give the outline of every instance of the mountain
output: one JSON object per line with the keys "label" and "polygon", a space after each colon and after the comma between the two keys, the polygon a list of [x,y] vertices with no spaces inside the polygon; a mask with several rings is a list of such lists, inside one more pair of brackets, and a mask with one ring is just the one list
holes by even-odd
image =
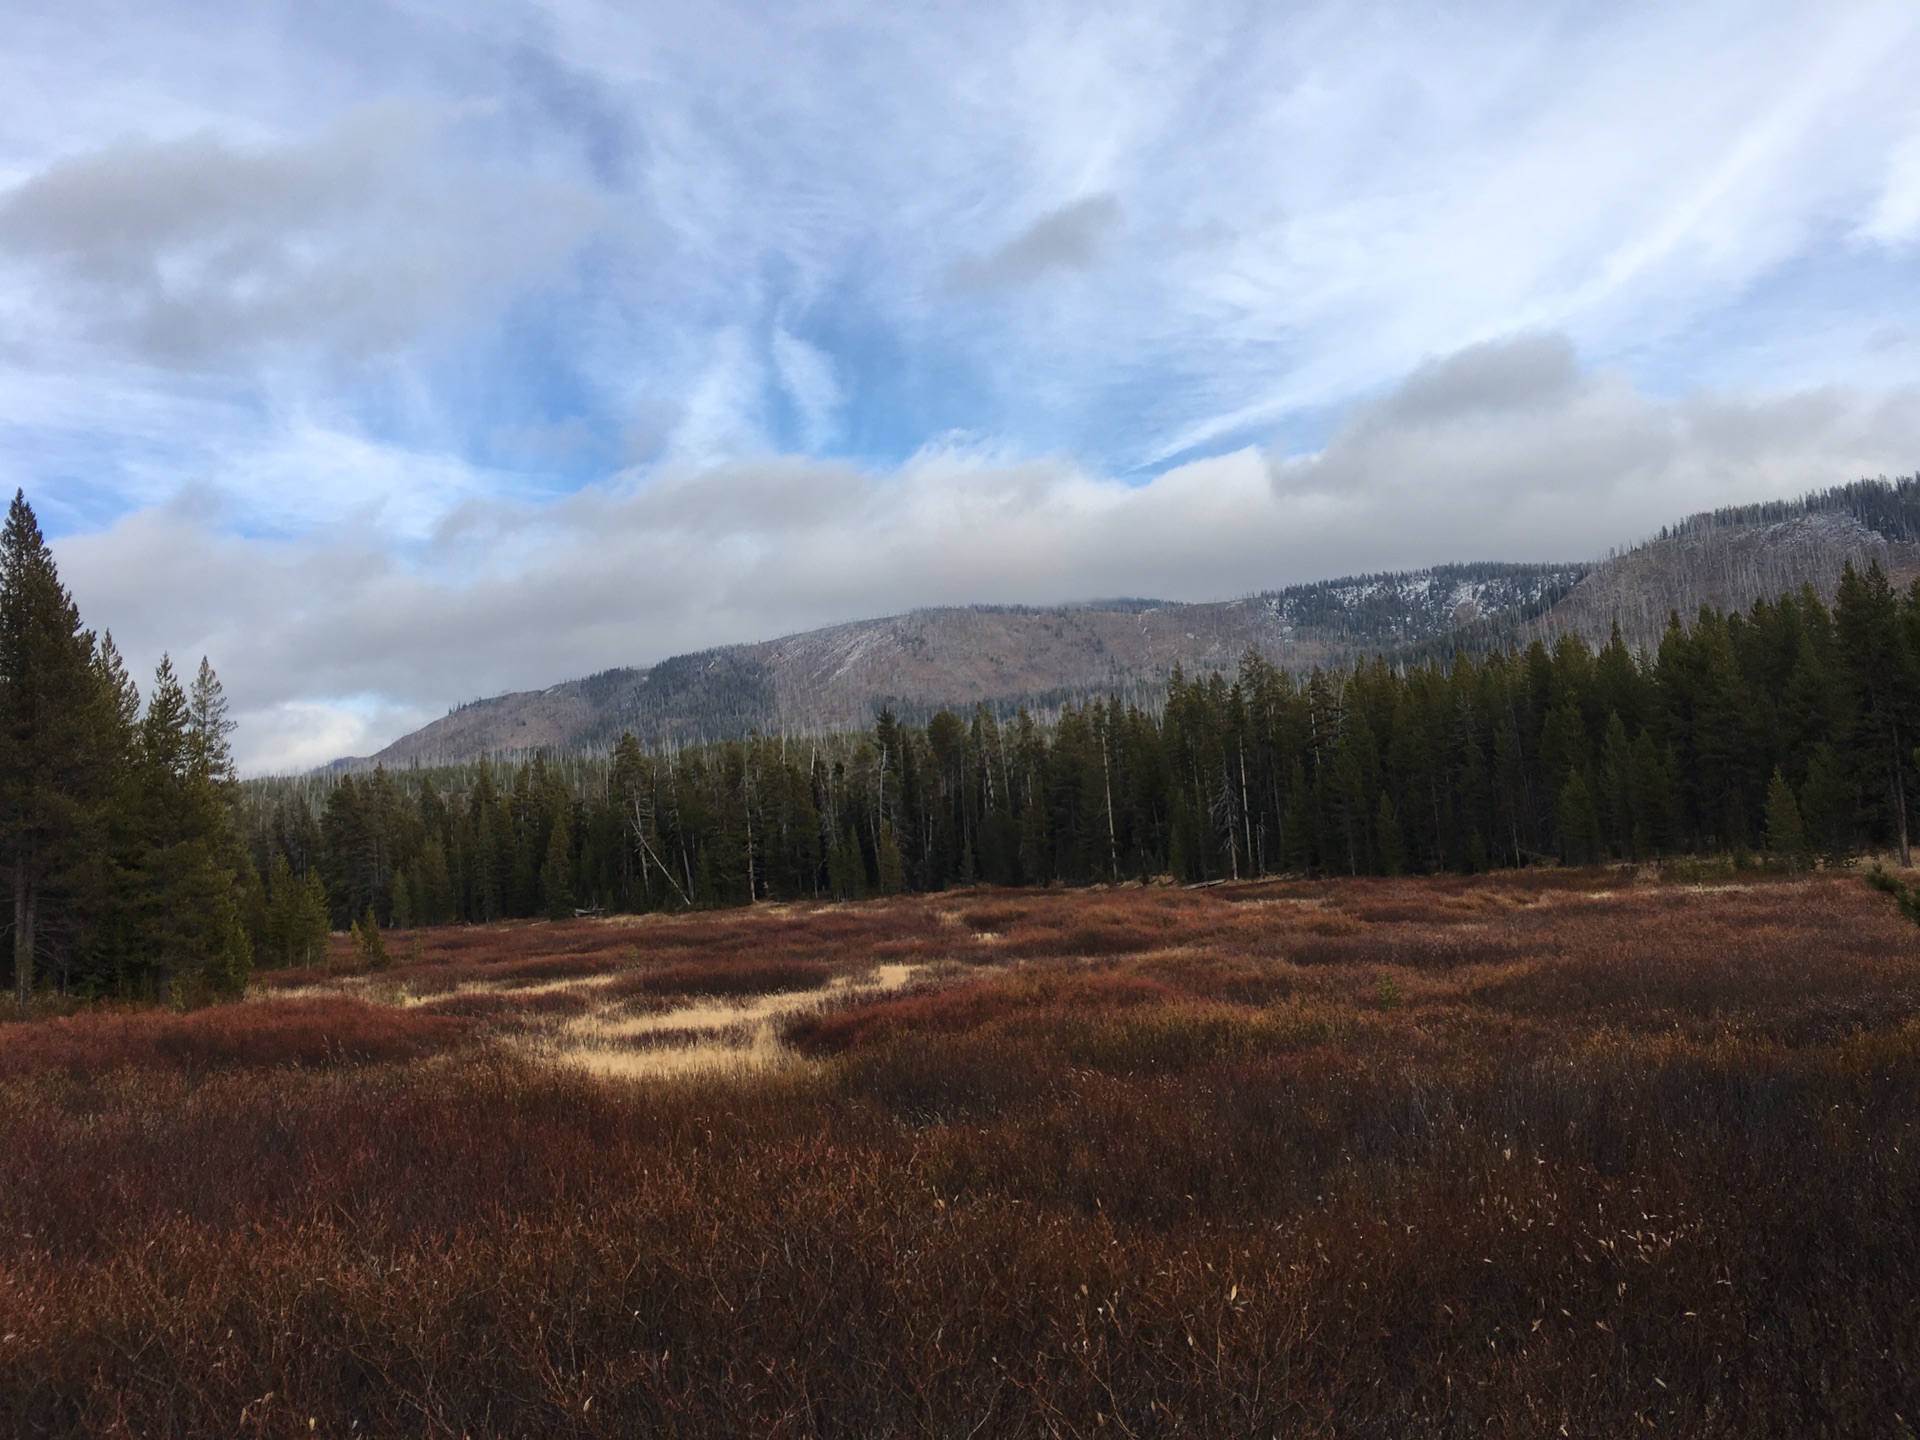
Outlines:
{"label": "mountain", "polygon": [[1486,618],[1541,615],[1581,579],[1580,565],[1479,564],[1320,582],[1232,601],[1190,604],[1131,599],[1050,608],[976,606],[926,609],[676,657],[646,669],[616,669],[550,687],[470,702],[369,757],[334,762],[343,768],[466,760],[483,753],[606,749],[627,729],[649,743],[692,743],[748,733],[814,733],[867,726],[883,704],[914,720],[943,707],[1056,708],[1064,702],[1113,693],[1150,702],[1158,698],[1175,664],[1191,673],[1230,668],[1252,647],[1299,671],[1439,637]]}
{"label": "mountain", "polygon": [[1250,647],[1296,673],[1379,653],[1409,661],[1575,634],[1598,644],[1617,621],[1634,647],[1653,647],[1673,612],[1692,615],[1703,603],[1730,610],[1810,584],[1830,600],[1845,564],[1877,561],[1902,584],[1920,575],[1920,480],[1858,482],[1803,497],[1692,516],[1643,544],[1590,565],[1484,563],[1358,576],[1289,587],[1237,600],[1203,603],[1115,600],[1052,608],[975,606],[921,610],[670,658],[651,667],[614,669],[549,687],[470,702],[370,756],[333,762],[338,769],[461,761],[481,755],[606,749],[627,729],[649,744],[690,743],[762,733],[813,733],[866,726],[884,704],[912,720],[943,707],[1047,710],[1102,693],[1153,702],[1176,664],[1189,673],[1231,668]]}

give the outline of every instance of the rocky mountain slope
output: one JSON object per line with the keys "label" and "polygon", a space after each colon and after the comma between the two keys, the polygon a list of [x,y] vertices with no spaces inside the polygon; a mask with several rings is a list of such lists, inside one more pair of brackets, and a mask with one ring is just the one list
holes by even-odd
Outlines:
{"label": "rocky mountain slope", "polygon": [[1634,646],[1655,645],[1672,611],[1690,614],[1704,604],[1737,609],[1810,583],[1830,599],[1845,564],[1877,561],[1902,584],[1920,574],[1920,480],[1848,485],[1802,498],[1691,517],[1644,544],[1593,564],[1473,564],[1316,582],[1231,601],[1189,604],[1127,599],[1060,608],[974,607],[923,610],[675,657],[648,668],[617,669],[550,687],[472,702],[370,756],[335,762],[350,768],[466,760],[484,753],[604,749],[629,729],[649,744],[727,739],[751,731],[805,733],[865,726],[883,704],[912,719],[942,707],[1047,708],[1100,693],[1154,701],[1176,663],[1189,673],[1230,668],[1251,647],[1284,668],[1302,672],[1377,652],[1410,659],[1576,634],[1599,644],[1616,621]]}

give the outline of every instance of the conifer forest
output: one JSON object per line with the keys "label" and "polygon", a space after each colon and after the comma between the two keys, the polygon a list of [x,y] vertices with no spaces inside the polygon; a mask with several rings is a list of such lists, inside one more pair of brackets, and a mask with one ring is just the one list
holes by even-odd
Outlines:
{"label": "conifer forest", "polygon": [[[1676,617],[1654,653],[1632,654],[1617,635],[1596,653],[1578,639],[1397,669],[1383,660],[1298,679],[1249,653],[1234,676],[1172,677],[1161,710],[1100,700],[1050,716],[936,713],[923,728],[882,713],[871,733],[823,737],[764,737],[650,755],[629,735],[610,754],[252,783],[241,821],[253,872],[266,878],[248,913],[282,918],[309,904],[309,876],[320,875],[335,929],[371,913],[384,925],[739,905],[763,899],[850,898],[974,885],[1081,884],[1167,876],[1188,883],[1292,873],[1391,875],[1728,854],[1798,867],[1871,849],[1906,851],[1920,728],[1920,593],[1896,594],[1878,567],[1846,574],[1831,609],[1811,589],[1731,615]],[[253,930],[283,960],[298,921],[259,918]]]}
{"label": "conifer forest", "polygon": [[63,585],[29,504],[17,493],[0,536],[0,837],[11,897],[9,936],[15,999],[23,1006],[40,983],[83,995],[238,994],[248,982],[252,946],[241,912],[249,866],[232,823],[240,797],[226,738],[232,729],[220,683],[206,660],[186,685],[164,658],[143,701],[109,637],[88,632]]}

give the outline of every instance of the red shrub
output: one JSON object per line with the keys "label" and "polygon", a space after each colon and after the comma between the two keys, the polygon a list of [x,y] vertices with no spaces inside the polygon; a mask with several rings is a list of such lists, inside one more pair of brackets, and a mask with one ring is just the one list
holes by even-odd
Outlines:
{"label": "red shrub", "polygon": [[585,996],[569,991],[550,991],[533,994],[491,991],[456,992],[423,1002],[419,1008],[436,1015],[488,1020],[543,1017],[570,1017],[585,1013],[591,1006],[591,1001]]}
{"label": "red shrub", "polygon": [[1160,981],[1142,976],[1106,974],[1065,974],[1044,972],[982,981],[946,989],[913,993],[858,1005],[828,1015],[802,1017],[788,1030],[788,1039],[806,1054],[837,1053],[901,1034],[923,1032],[950,1033],[970,1030],[1017,1015],[1071,1016],[1172,1001],[1179,993]]}
{"label": "red shrub", "polygon": [[752,995],[821,988],[832,980],[833,970],[819,962],[789,959],[725,960],[716,963],[684,962],[636,972],[613,981],[607,988],[609,995]]}
{"label": "red shrub", "polygon": [[202,1069],[287,1065],[320,1066],[412,1059],[456,1044],[465,1029],[459,1020],[339,997],[249,1001],[180,1014],[162,1010],[98,1012],[0,1027],[0,1076],[62,1070],[79,1078],[119,1067]]}

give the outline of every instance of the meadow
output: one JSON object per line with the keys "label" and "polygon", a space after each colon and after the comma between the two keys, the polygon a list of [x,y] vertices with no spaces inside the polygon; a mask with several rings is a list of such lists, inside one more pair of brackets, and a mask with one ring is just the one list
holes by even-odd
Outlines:
{"label": "meadow", "polygon": [[972,890],[864,903],[390,932],[391,969],[364,973],[341,941],[329,969],[269,974],[242,1001],[183,1013],[102,1007],[0,1024],[0,1407],[9,1433],[63,1435],[1474,1436],[1904,1436],[1920,1425],[1920,932],[1854,874],[1664,876],[1618,868],[1446,877],[1042,891]]}

